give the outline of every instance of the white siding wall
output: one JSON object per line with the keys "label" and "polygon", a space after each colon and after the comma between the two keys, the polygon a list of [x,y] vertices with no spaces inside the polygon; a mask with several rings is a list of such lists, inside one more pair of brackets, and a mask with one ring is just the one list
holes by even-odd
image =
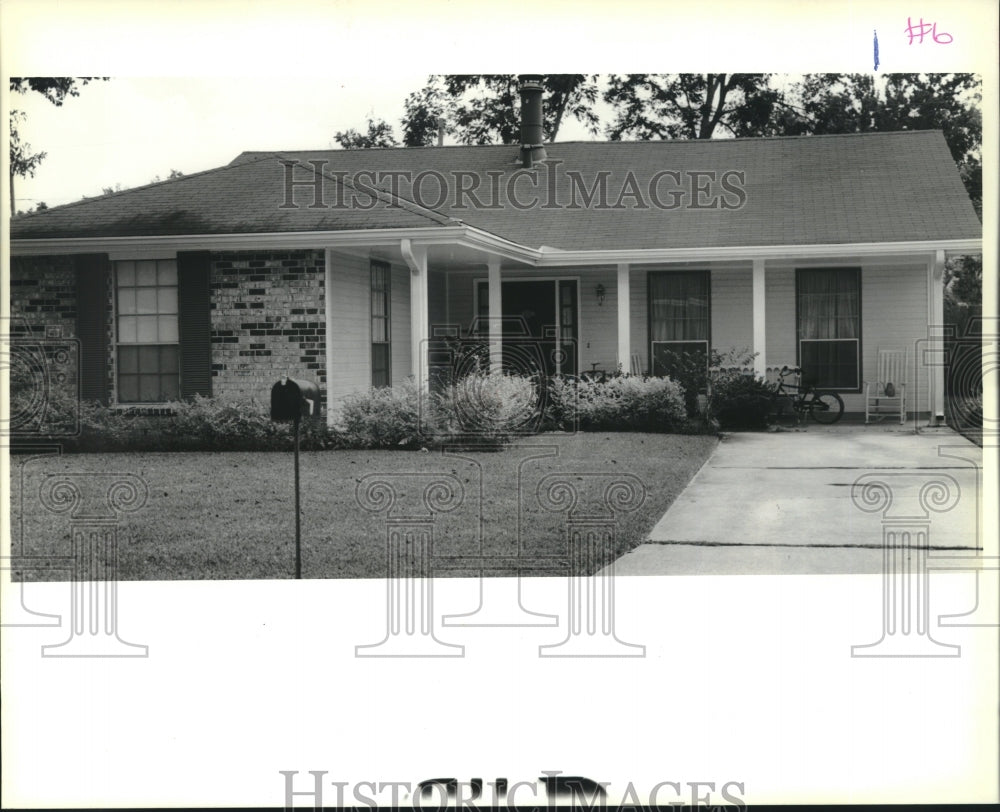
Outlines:
{"label": "white siding wall", "polygon": [[329,317],[332,324],[327,336],[327,351],[332,361],[332,374],[328,383],[328,403],[332,413],[336,412],[345,395],[369,387],[371,378],[370,365],[370,265],[367,259],[333,253],[330,257],[333,284]]}
{"label": "white siding wall", "polygon": [[[619,361],[617,342],[617,268],[593,268],[569,273],[579,276],[580,318],[579,332],[580,342],[579,356],[581,371],[591,370],[592,364],[597,363],[598,368],[610,372],[615,370]],[[599,305],[595,290],[599,283],[605,287],[605,299],[603,305]],[[629,360],[622,359],[623,367],[628,370]]]}
{"label": "white siding wall", "polygon": [[785,365],[792,366],[796,365],[796,329],[795,272],[794,267],[772,267],[768,265],[765,272],[766,360],[768,366]]}
{"label": "white siding wall", "polygon": [[[861,263],[862,363],[861,380],[874,380],[877,374],[877,354],[879,349],[906,349],[908,354],[908,411],[927,408],[927,369],[922,370],[918,389],[913,370],[917,342],[927,336],[927,289],[926,264],[917,261],[895,263]],[[784,364],[794,365],[796,358],[795,265],[773,266],[769,264],[766,272],[767,310],[767,358],[769,365]],[[842,393],[847,412],[864,412],[864,393]],[[859,267],[859,262],[825,262],[822,267]]]}
{"label": "white siding wall", "polygon": [[[328,396],[331,409],[335,414],[345,395],[369,388],[371,384],[370,261],[366,258],[333,253],[330,258],[333,278],[331,318],[332,324],[327,336],[327,350],[332,360],[332,375],[328,383]],[[393,385],[401,382],[410,372],[410,311],[409,272],[404,266],[391,265],[391,333],[392,349],[391,360]]]}
{"label": "white siding wall", "polygon": [[711,268],[710,294],[711,298],[711,340],[712,348],[724,353],[733,348],[740,350],[748,349],[752,351],[753,336],[752,313],[752,263],[739,264],[715,265]]}
{"label": "white siding wall", "polygon": [[[909,370],[907,411],[928,410],[927,380],[930,369],[921,369],[919,387],[914,378],[913,368],[919,341],[927,337],[927,263],[911,263],[906,265],[862,267],[862,329],[863,379],[874,379],[877,374],[877,353],[879,348],[907,350]],[[863,395],[844,396],[847,410],[864,411]]]}

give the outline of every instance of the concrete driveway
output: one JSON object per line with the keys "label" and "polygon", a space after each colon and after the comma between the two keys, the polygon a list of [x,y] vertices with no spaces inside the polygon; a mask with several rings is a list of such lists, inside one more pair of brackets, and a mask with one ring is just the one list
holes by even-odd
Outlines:
{"label": "concrete driveway", "polygon": [[[648,536],[648,541],[621,557],[613,566],[616,575],[835,573],[881,573],[883,526],[905,532],[927,529],[931,558],[939,558],[942,565],[973,564],[982,553],[983,541],[979,530],[981,449],[947,428],[918,433],[898,425],[850,425],[728,435]],[[891,503],[881,504],[878,497],[891,493]],[[851,497],[854,491],[869,513]]]}

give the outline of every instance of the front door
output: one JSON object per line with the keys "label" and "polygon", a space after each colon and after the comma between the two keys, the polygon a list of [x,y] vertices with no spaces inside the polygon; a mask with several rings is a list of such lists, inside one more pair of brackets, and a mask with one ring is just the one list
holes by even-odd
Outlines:
{"label": "front door", "polygon": [[[503,361],[505,369],[516,371],[527,371],[541,362],[546,375],[577,374],[577,345],[578,332],[576,280],[514,280],[501,282],[503,330]],[[478,312],[483,331],[488,323],[489,307],[489,291],[487,281],[479,281],[477,289]]]}

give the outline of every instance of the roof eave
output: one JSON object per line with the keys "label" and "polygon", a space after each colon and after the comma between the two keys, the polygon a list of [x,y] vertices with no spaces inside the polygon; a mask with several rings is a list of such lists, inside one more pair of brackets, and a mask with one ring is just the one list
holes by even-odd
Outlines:
{"label": "roof eave", "polygon": [[850,256],[901,256],[945,251],[946,256],[982,253],[982,238],[827,244],[582,250],[564,250],[526,246],[466,224],[457,225],[325,232],[318,231],[193,235],[19,239],[10,240],[10,256],[34,256],[91,253],[107,253],[113,258],[152,258],[168,252],[196,250],[245,250],[396,246],[403,239],[409,239],[413,245],[425,246],[454,244],[539,267],[583,266],[701,261],[807,259]]}
{"label": "roof eave", "polygon": [[169,235],[157,236],[128,236],[10,239],[10,256],[31,256],[94,253],[108,253],[113,258],[132,258],[155,257],[166,252],[204,250],[244,250],[287,249],[398,245],[401,238],[411,239],[415,243],[428,245],[454,242],[462,237],[469,228],[463,225],[447,226],[430,226],[424,227],[381,229],[362,229],[346,231],[263,232],[257,233]]}
{"label": "roof eave", "polygon": [[766,260],[830,258],[848,256],[862,256],[883,257],[932,253],[942,249],[947,256],[982,253],[982,239],[966,239],[949,240],[893,241],[867,243],[831,243],[827,244],[705,247],[649,249],[602,250],[590,251],[547,249],[540,250],[537,265],[544,267],[571,265],[645,264],[661,262],[717,261],[762,259]]}

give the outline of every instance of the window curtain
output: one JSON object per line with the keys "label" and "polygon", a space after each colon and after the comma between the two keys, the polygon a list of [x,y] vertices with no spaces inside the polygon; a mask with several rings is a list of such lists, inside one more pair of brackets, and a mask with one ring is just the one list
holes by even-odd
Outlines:
{"label": "window curtain", "polygon": [[658,272],[650,274],[650,341],[684,341],[709,340],[709,303],[708,274],[704,272]]}
{"label": "window curtain", "polygon": [[859,315],[859,282],[857,272],[853,269],[799,269],[798,286],[799,339],[851,339],[859,337],[860,322]]}

